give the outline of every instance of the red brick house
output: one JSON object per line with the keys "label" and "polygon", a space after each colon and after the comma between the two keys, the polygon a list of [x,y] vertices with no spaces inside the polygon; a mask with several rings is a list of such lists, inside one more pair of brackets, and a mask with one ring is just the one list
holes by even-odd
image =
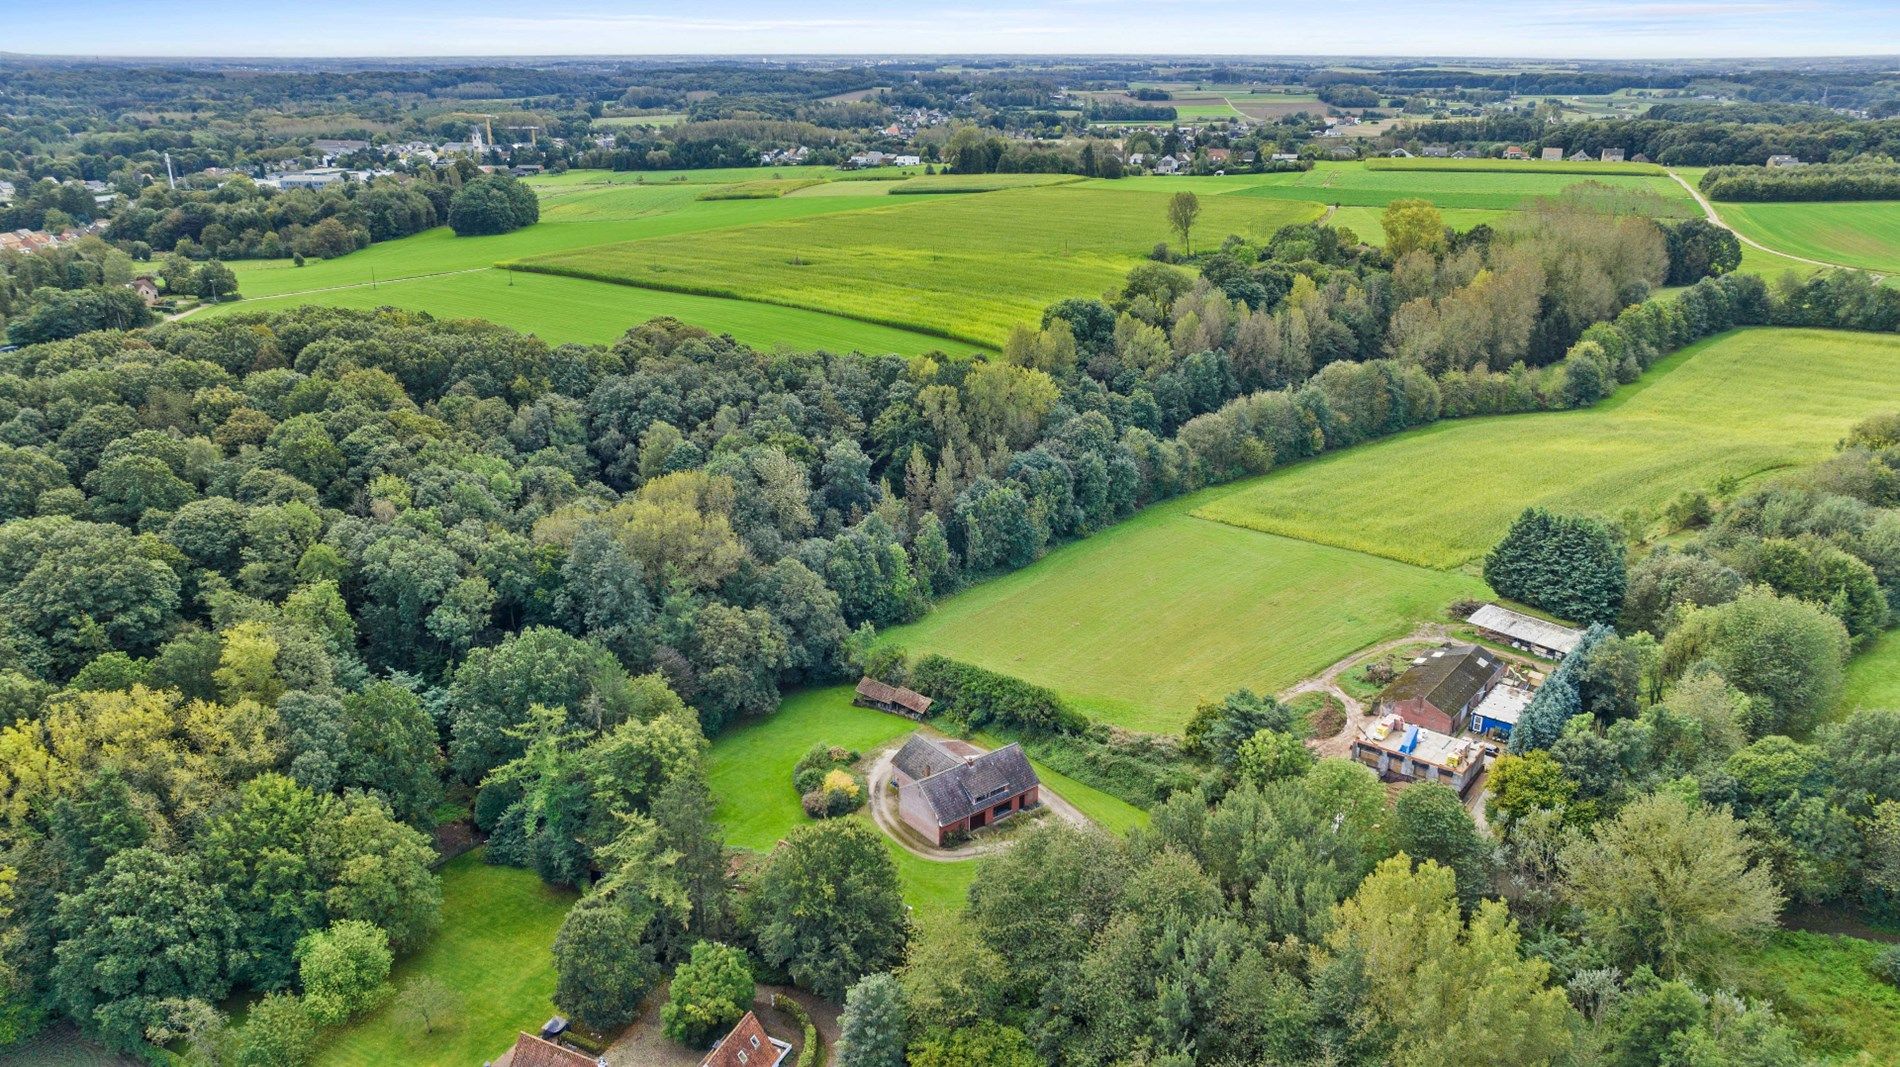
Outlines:
{"label": "red brick house", "polygon": [[1414,659],[1412,665],[1380,693],[1373,709],[1380,715],[1397,714],[1407,723],[1448,735],[1457,735],[1467,728],[1472,710],[1503,678],[1507,667],[1499,655],[1477,645],[1453,645],[1431,650]]}
{"label": "red brick house", "polygon": [[728,1034],[715,1045],[701,1062],[700,1067],[777,1067],[791,1051],[791,1044],[768,1035],[754,1013],[748,1011]]}
{"label": "red brick house", "polygon": [[893,778],[898,790],[899,816],[928,841],[940,845],[952,835],[983,828],[1039,803],[1039,779],[1017,743],[984,753],[962,742],[937,741],[918,733],[911,736],[893,759]]}

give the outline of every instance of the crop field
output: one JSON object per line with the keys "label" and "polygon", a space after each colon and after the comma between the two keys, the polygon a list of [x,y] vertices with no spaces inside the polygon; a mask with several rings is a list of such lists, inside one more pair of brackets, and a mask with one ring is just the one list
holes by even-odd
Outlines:
{"label": "crop field", "polygon": [[[1166,199],[1132,186],[1124,191],[1071,185],[935,198],[835,215],[593,247],[512,262],[521,269],[806,308],[988,346],[1000,346],[1016,324],[1036,321],[1046,304],[1068,296],[1097,294],[1114,285],[1156,243],[1171,237],[1165,219]],[[1273,204],[1215,196],[1206,200],[1197,238],[1211,245],[1228,233],[1269,234],[1283,225],[1319,217],[1317,204]]]}
{"label": "crop field", "polygon": [[1855,266],[1885,273],[1900,273],[1900,201],[1858,201],[1854,202],[1714,203],[1719,214],[1742,232],[1771,249],[1813,259]]}
{"label": "crop field", "polygon": [[1193,517],[1193,509],[1234,490],[1229,487],[1158,505],[1090,538],[1063,546],[1027,569],[986,581],[941,603],[921,621],[886,632],[886,639],[916,654],[938,653],[1050,687],[1094,718],[1131,729],[1179,733],[1197,703],[1246,687],[1274,693],[1368,644],[1401,635],[1458,597],[1486,595],[1478,579],[1297,540],[1266,535]]}
{"label": "crop field", "polygon": [[399,999],[355,1021],[321,1045],[314,1063],[339,1067],[366,1067],[403,1062],[472,1063],[487,1061],[508,1048],[518,1031],[535,1031],[552,1011],[555,976],[549,947],[575,894],[546,886],[531,870],[486,865],[479,849],[450,861],[440,870],[443,890],[443,927],[416,952],[398,961],[390,980],[397,989],[413,978],[431,976],[455,991],[457,1003],[446,1026],[427,1035],[401,1018]]}
{"label": "crop field", "polygon": [[1399,198],[1423,198],[1442,208],[1514,210],[1533,198],[1553,196],[1580,182],[1599,181],[1621,191],[1653,193],[1659,200],[1659,215],[1670,218],[1688,218],[1700,213],[1689,193],[1667,177],[1652,175],[1589,175],[1549,172],[1444,169],[1372,169],[1361,163],[1320,164],[1305,172],[1285,172],[1251,176],[1254,180],[1230,195],[1276,199],[1307,200],[1349,206],[1382,207]]}
{"label": "crop field", "polygon": [[1597,161],[1549,162],[1538,160],[1513,160],[1498,158],[1472,158],[1468,159],[1412,157],[1366,159],[1364,166],[1370,170],[1409,171],[1488,172],[1541,175],[1564,174],[1602,177],[1665,176],[1666,170],[1659,165],[1644,163],[1610,163]]}
{"label": "crop field", "polygon": [[1521,509],[1532,504],[1612,516],[1631,506],[1651,512],[1683,490],[1708,488],[1724,475],[1743,479],[1823,458],[1854,421],[1900,404],[1900,338],[1883,335],[1787,329],[1752,329],[1715,337],[1676,354],[1594,409],[1442,422],[1263,476],[1195,509],[1204,518],[1437,568],[1458,567],[1487,551]]}
{"label": "crop field", "polygon": [[724,298],[631,287],[592,280],[483,268],[463,272],[356,286],[315,293],[248,299],[197,313],[207,315],[276,310],[304,303],[359,309],[393,306],[426,312],[443,319],[480,318],[534,334],[552,343],[611,343],[631,327],[657,316],[671,316],[766,350],[782,344],[796,349],[915,355],[938,351],[967,352],[975,347],[928,335],[803,309]]}

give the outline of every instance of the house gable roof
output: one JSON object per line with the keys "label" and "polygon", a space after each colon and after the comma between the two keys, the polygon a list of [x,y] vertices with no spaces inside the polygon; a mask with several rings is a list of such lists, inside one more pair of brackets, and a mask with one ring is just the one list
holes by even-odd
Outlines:
{"label": "house gable roof", "polygon": [[776,1067],[790,1050],[790,1044],[770,1038],[753,1012],[748,1011],[725,1037],[718,1042],[702,1061],[701,1067]]}
{"label": "house gable roof", "polygon": [[892,767],[914,781],[921,781],[963,764],[963,758],[922,733],[918,732],[911,735],[893,758]]}
{"label": "house gable roof", "polygon": [[510,1067],[598,1067],[599,1061],[592,1057],[525,1032],[520,1032],[516,1043],[511,1051],[509,1062]]}
{"label": "house gable roof", "polygon": [[926,778],[916,780],[911,787],[919,791],[941,826],[953,824],[1010,797],[1018,795],[1039,784],[1039,779],[1018,744],[1012,743],[970,759]]}
{"label": "house gable roof", "polygon": [[1428,652],[1381,693],[1381,701],[1400,701],[1421,699],[1443,712],[1454,712],[1464,707],[1500,670],[1500,661],[1497,655],[1475,645],[1457,645]]}
{"label": "house gable roof", "polygon": [[890,704],[902,707],[920,716],[927,714],[934,701],[930,698],[907,688],[890,685],[867,676],[862,677],[856,688],[857,696],[875,703]]}
{"label": "house gable roof", "polygon": [[1582,635],[1581,631],[1511,610],[1495,604],[1486,604],[1471,614],[1467,621],[1476,627],[1503,635],[1509,638],[1567,654],[1574,650]]}

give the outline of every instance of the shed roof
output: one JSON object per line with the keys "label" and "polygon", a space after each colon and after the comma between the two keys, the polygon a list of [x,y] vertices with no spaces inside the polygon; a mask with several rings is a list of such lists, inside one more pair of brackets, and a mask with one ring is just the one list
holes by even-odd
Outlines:
{"label": "shed roof", "polygon": [[1456,645],[1427,652],[1381,693],[1381,701],[1422,699],[1442,711],[1453,712],[1465,706],[1501,668],[1501,662],[1495,654],[1474,645]]}
{"label": "shed roof", "polygon": [[1473,710],[1473,718],[1481,718],[1495,722],[1505,723],[1515,727],[1522,713],[1534,695],[1532,690],[1509,684],[1496,686]]}
{"label": "shed roof", "polygon": [[856,686],[857,696],[877,703],[892,704],[905,708],[920,716],[926,714],[933,703],[932,699],[907,688],[890,685],[865,675]]}
{"label": "shed roof", "polygon": [[928,777],[915,780],[911,787],[919,791],[941,826],[953,824],[1010,797],[1018,795],[1038,785],[1040,780],[1018,744],[1013,742],[998,749],[968,759]]}
{"label": "shed roof", "polygon": [[1575,649],[1582,636],[1581,631],[1511,610],[1495,604],[1486,604],[1473,613],[1467,620],[1474,626],[1523,642],[1567,654]]}

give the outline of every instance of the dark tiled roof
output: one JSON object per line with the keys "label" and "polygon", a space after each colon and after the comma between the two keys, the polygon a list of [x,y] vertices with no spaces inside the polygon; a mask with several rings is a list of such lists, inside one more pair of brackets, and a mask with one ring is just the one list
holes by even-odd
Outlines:
{"label": "dark tiled roof", "polygon": [[1400,701],[1421,698],[1443,712],[1454,713],[1468,703],[1500,670],[1500,661],[1496,654],[1474,645],[1456,645],[1424,653],[1423,663],[1413,665],[1380,694],[1381,701]]}
{"label": "dark tiled roof", "polygon": [[527,1033],[520,1032],[509,1061],[510,1067],[597,1067],[598,1062],[595,1058]]}
{"label": "dark tiled roof", "polygon": [[962,764],[962,757],[949,751],[938,743],[919,732],[912,735],[893,758],[893,768],[914,781],[920,781]]}
{"label": "dark tiled roof", "polygon": [[1039,780],[1018,744],[1012,743],[916,782],[915,788],[919,789],[941,825],[949,825],[1038,785]]}

